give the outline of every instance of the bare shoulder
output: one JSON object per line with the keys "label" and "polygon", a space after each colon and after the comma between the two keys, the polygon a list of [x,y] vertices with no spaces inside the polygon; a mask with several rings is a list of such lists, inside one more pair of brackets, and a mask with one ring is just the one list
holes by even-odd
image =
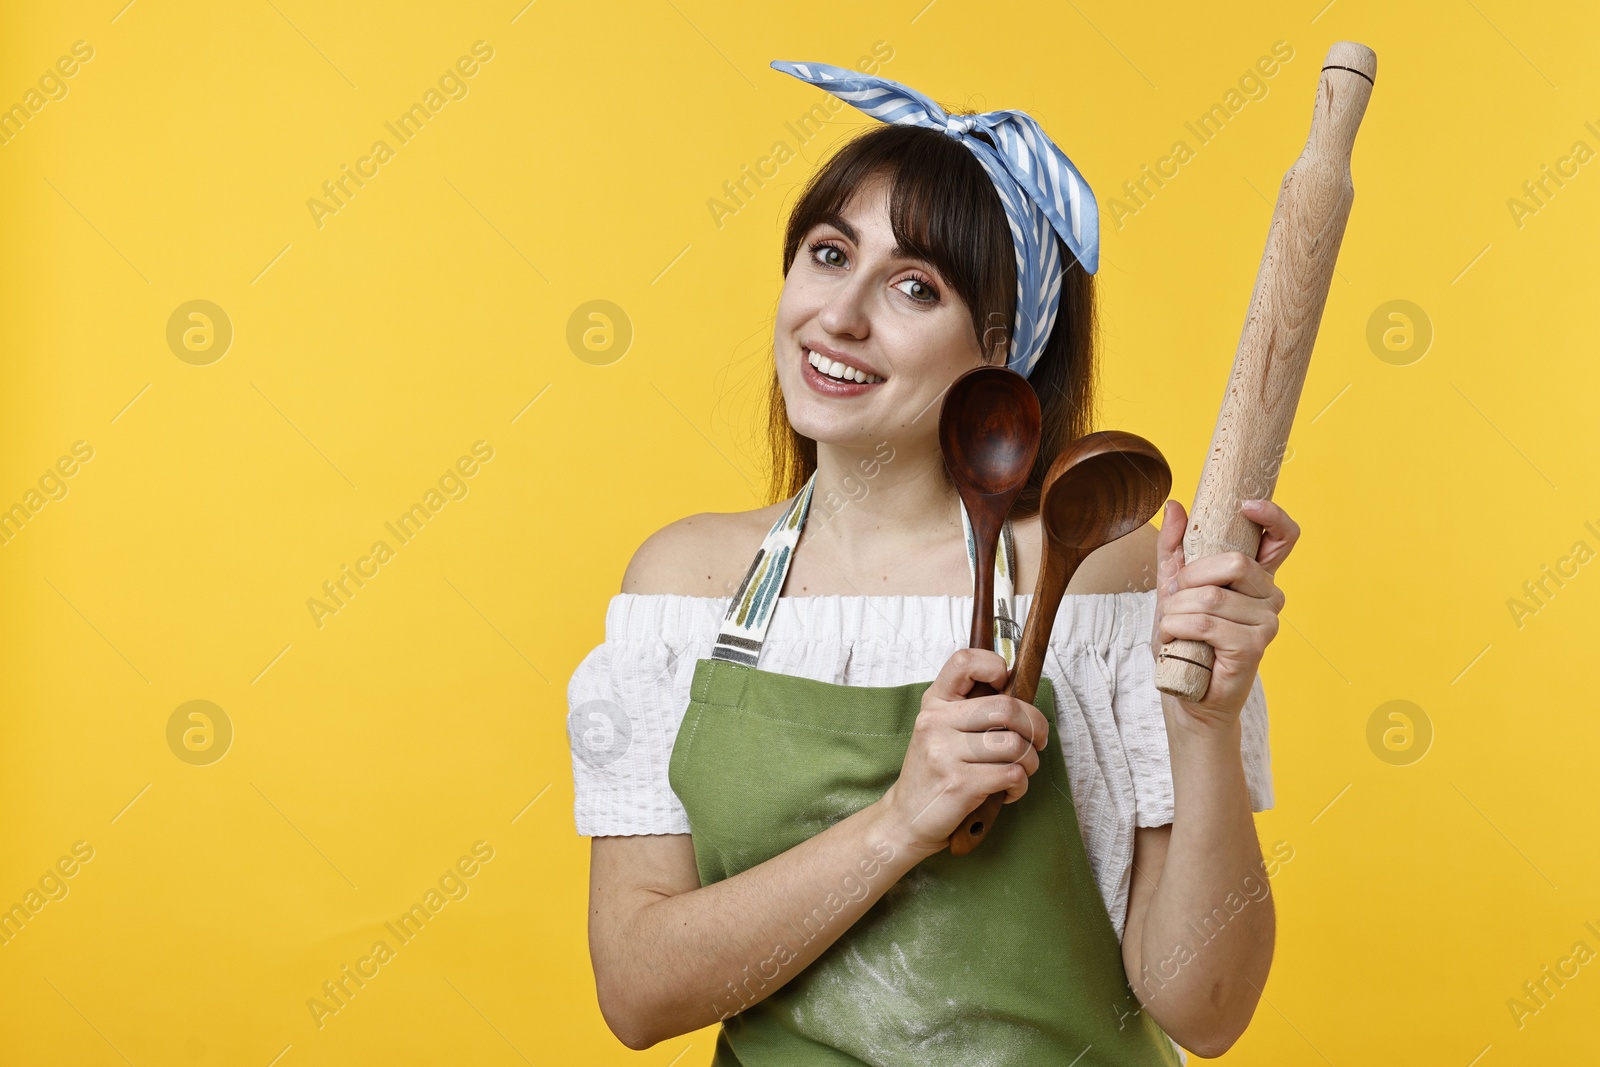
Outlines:
{"label": "bare shoulder", "polygon": [[[1148,523],[1129,534],[1100,548],[1087,557],[1072,577],[1067,592],[1071,594],[1085,594],[1147,591],[1155,588],[1158,528]],[[1040,517],[1036,514],[1014,520],[1013,527],[1017,550],[1017,592],[1031,593],[1036,588],[1042,553]]]}
{"label": "bare shoulder", "polygon": [[1157,540],[1160,532],[1153,524],[1147,523],[1138,529],[1102,547],[1089,555],[1069,583],[1069,593],[1111,593],[1148,591],[1156,588]]}
{"label": "bare shoulder", "polygon": [[621,592],[636,594],[667,594],[719,598],[733,595],[766,534],[786,505],[786,501],[750,511],[727,513],[698,513],[673,522],[650,535],[634,554],[623,576]]}

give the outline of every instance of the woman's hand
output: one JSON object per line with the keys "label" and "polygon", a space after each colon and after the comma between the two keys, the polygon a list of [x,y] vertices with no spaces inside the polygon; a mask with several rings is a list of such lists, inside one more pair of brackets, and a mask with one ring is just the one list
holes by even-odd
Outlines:
{"label": "woman's hand", "polygon": [[1273,577],[1300,537],[1300,528],[1281,507],[1270,501],[1247,501],[1241,511],[1265,530],[1254,561],[1239,552],[1220,553],[1185,564],[1182,542],[1189,518],[1181,502],[1168,500],[1158,540],[1157,601],[1152,636],[1152,653],[1158,655],[1162,645],[1174,639],[1191,639],[1211,645],[1215,653],[1210,685],[1199,703],[1172,698],[1191,715],[1203,720],[1236,720],[1249,692],[1265,649],[1278,631],[1278,617],[1286,599]]}
{"label": "woman's hand", "polygon": [[1003,658],[993,650],[966,648],[955,651],[924,695],[900,775],[879,801],[897,839],[919,854],[930,855],[944,848],[955,829],[992,793],[1005,792],[1008,804],[1024,795],[1047,741],[1048,722],[1035,706],[1003,694],[966,698],[975,681],[987,682],[998,690],[1005,686],[1008,671]]}

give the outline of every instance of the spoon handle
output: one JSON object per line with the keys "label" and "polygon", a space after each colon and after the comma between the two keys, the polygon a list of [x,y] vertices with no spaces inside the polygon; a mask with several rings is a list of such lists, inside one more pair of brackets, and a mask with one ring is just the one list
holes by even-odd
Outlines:
{"label": "spoon handle", "polygon": [[[1000,530],[986,508],[978,508],[973,523],[976,552],[974,603],[969,648],[993,648],[993,574]],[[989,796],[948,838],[953,855],[964,855],[974,848],[996,815],[1004,797],[1003,791]],[[967,699],[998,694],[998,690],[983,681],[976,681],[966,695]]]}
{"label": "spoon handle", "polygon": [[[1069,546],[1060,546],[1047,538],[1033,602],[1024,629],[1018,653],[1005,690],[1006,694],[1031,704],[1036,694],[1044,657],[1055,618],[1069,582],[1085,555]],[[992,794],[970,814],[948,839],[952,855],[963,856],[974,850],[994,825],[1004,800],[1004,791]],[[981,682],[975,684],[968,697],[993,694],[993,688]]]}
{"label": "spoon handle", "polygon": [[[1043,657],[1043,642],[1036,632],[1040,627],[1039,618],[1053,618],[1054,609],[1042,613],[1037,610],[1039,595],[1037,590],[1035,610],[1030,611],[1017,657],[1005,690],[1007,694],[1031,702],[1035,693]],[[975,849],[995,823],[1005,798],[1004,791],[991,794],[976,808],[950,836],[949,845],[953,855],[965,856]],[[995,689],[979,681],[968,694],[968,698],[993,694]],[[1047,585],[1046,574],[1041,572],[1039,582],[1041,589]],[[1056,592],[1054,600],[1059,604],[1061,592]]]}
{"label": "spoon handle", "polygon": [[949,839],[952,855],[963,856],[973,851],[982,840],[983,836],[996,819],[1004,801],[1005,792],[998,792],[989,795],[966,819]]}
{"label": "spoon handle", "polygon": [[[994,575],[998,545],[1006,512],[991,505],[989,501],[975,498],[968,510],[975,544],[975,563],[973,608],[968,647],[990,649],[994,648]],[[978,694],[975,689],[971,695],[991,695],[997,691],[989,687],[988,693]],[[1010,499],[1005,499],[1002,504],[1009,510]]]}
{"label": "spoon handle", "polygon": [[[963,856],[971,852],[981,841],[984,835],[993,824],[1003,803],[1005,795],[1004,791],[991,794],[974,810],[952,834],[948,840],[952,855]],[[982,682],[975,682],[966,699],[983,696],[994,695],[997,691],[991,686]],[[1016,676],[1014,671],[1012,677],[1013,683]]]}

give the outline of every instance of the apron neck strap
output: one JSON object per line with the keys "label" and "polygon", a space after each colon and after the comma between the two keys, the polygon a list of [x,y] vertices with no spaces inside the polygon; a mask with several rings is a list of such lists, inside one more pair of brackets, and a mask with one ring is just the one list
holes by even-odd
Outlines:
{"label": "apron neck strap", "polygon": [[[769,531],[729,605],[711,657],[755,667],[802,530],[809,512],[816,476],[815,471]],[[993,589],[995,651],[1002,655],[1008,667],[1014,666],[1016,648],[1020,633],[1013,610],[1015,547],[1011,521],[1008,517],[1003,527],[996,555]],[[963,502],[960,507],[969,566],[976,587],[976,547],[969,516]]]}

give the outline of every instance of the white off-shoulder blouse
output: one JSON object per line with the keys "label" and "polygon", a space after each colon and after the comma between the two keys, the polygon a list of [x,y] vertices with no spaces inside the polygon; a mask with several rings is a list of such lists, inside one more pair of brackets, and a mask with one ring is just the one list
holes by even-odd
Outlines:
{"label": "white off-shoulder blouse", "polygon": [[[1167,735],[1150,646],[1156,592],[1067,594],[1058,613],[1043,669],[1057,693],[1057,726],[1042,757],[1064,758],[1087,855],[1118,938],[1124,931],[1136,827],[1162,826],[1175,819]],[[668,784],[668,766],[697,660],[711,654],[729,599],[669,594],[617,594],[608,602],[604,641],[583,658],[568,682],[569,738],[572,743],[577,833],[590,836],[690,833],[685,811]],[[972,596],[780,596],[779,597],[758,666],[764,670],[846,685],[890,686],[934,679],[950,656],[968,642]],[[1252,811],[1273,807],[1266,702],[1259,674],[1242,709],[1241,751]],[[1024,625],[1033,595],[1014,596],[1016,622]]]}

